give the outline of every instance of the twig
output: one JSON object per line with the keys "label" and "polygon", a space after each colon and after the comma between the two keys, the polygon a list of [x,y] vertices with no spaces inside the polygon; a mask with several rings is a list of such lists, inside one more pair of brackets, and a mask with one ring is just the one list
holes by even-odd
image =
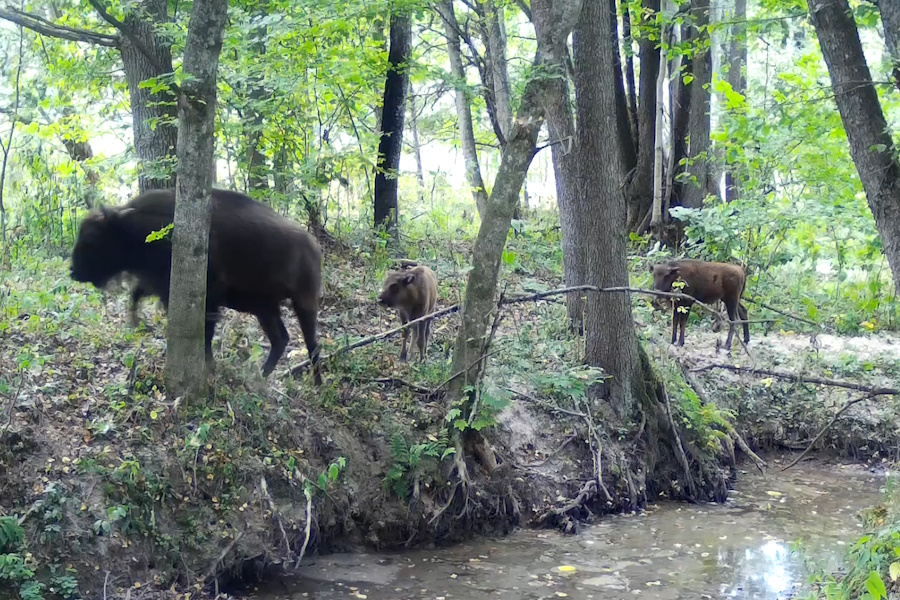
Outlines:
{"label": "twig", "polygon": [[376,383],[386,385],[406,387],[418,394],[429,395],[433,393],[431,389],[409,382],[401,378],[393,377],[385,377],[383,378],[363,379],[357,380],[360,381],[370,383]]}
{"label": "twig", "polygon": [[107,587],[110,574],[110,571],[106,571],[103,588],[103,600],[107,600]]}
{"label": "twig", "polygon": [[809,324],[822,329],[832,329],[813,321],[775,308],[765,304],[757,300],[749,298],[745,298],[744,300],[751,303],[786,317]]}
{"label": "twig", "polygon": [[545,459],[538,462],[528,464],[523,466],[531,468],[539,467],[546,463],[550,460],[565,448],[573,441],[578,438],[577,434],[572,434],[565,440],[553,451],[545,457]]}
{"label": "twig", "polygon": [[307,502],[306,509],[305,538],[295,563],[294,568],[299,568],[300,563],[306,552],[311,535],[311,524],[312,502],[312,493],[306,493]]}
{"label": "twig", "polygon": [[460,370],[443,381],[430,392],[429,396],[434,395],[438,391],[455,379],[468,371],[479,363],[496,354],[496,352],[491,352],[491,353],[483,355],[470,364],[464,369]]}
{"label": "twig", "polygon": [[695,373],[715,369],[723,369],[735,372],[744,372],[752,374],[769,376],[778,378],[806,383],[830,386],[864,392],[874,396],[887,395],[900,395],[900,389],[894,388],[869,386],[857,383],[817,377],[806,377],[798,374],[781,371],[749,367],[743,367],[725,364],[711,363],[690,370]]}
{"label": "twig", "polygon": [[826,424],[814,439],[810,443],[807,447],[798,457],[785,467],[781,469],[782,473],[795,465],[807,455],[811,451],[813,447],[830,427],[840,418],[842,414],[852,406],[863,401],[875,398],[881,394],[875,393],[870,393],[853,400],[848,401],[834,416],[828,424]]}
{"label": "twig", "polygon": [[661,379],[658,393],[662,398],[665,408],[668,420],[675,442],[674,446],[678,459],[684,470],[684,474],[688,488],[688,492],[691,496],[693,501],[696,497],[695,483],[690,471],[690,465],[683,447],[682,442],[673,418],[669,398],[665,388],[665,384]]}
{"label": "twig", "polygon": [[209,579],[214,575],[220,562],[222,562],[228,554],[242,537],[244,533],[243,530],[236,535],[213,562],[208,569],[204,579]]}

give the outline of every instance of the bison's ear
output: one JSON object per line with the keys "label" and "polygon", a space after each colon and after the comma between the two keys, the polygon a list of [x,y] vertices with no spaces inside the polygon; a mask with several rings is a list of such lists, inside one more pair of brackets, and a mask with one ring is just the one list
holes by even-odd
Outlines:
{"label": "bison's ear", "polygon": [[648,264],[648,271],[653,274],[655,265],[654,264],[650,264],[649,266]]}
{"label": "bison's ear", "polygon": [[403,280],[403,284],[405,285],[409,285],[413,283],[415,281],[416,275],[415,273],[409,273],[404,276]]}

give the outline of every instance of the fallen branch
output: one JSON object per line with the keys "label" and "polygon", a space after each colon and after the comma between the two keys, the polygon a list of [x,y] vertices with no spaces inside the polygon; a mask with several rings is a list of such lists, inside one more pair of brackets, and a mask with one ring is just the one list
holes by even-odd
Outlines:
{"label": "fallen branch", "polygon": [[712,363],[689,370],[695,373],[715,369],[721,369],[738,372],[769,376],[798,382],[836,387],[864,392],[873,396],[890,395],[900,395],[900,389],[895,388],[870,386],[857,383],[825,378],[803,376],[795,373],[750,367],[743,367],[725,364]]}
{"label": "fallen branch", "polygon": [[[765,473],[764,469],[769,465],[752,450],[737,430],[732,427],[730,433],[731,437],[743,452],[753,460],[760,472]],[[694,390],[701,402],[707,405],[715,405],[710,400],[700,382],[697,378],[683,363],[678,362],[683,374],[688,385]]]}
{"label": "fallen branch", "polygon": [[830,427],[836,423],[843,413],[855,404],[874,398],[882,394],[870,393],[853,400],[848,401],[821,430],[802,453],[788,465],[781,469],[782,472],[787,470],[801,461],[812,449]]}

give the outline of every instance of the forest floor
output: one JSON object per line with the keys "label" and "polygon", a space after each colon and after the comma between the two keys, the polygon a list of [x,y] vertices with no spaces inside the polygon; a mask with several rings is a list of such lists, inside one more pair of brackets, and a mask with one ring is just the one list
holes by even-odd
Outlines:
{"label": "forest floor", "polygon": [[[307,357],[294,316],[284,312],[292,343],[268,382],[258,372],[268,348],[254,318],[225,310],[214,347],[217,369],[210,402],[194,407],[169,400],[161,393],[164,358],[164,317],[155,303],[144,302],[138,329],[127,327],[127,295],[122,287],[103,293],[70,281],[64,260],[38,260],[4,275],[0,283],[0,489],[2,515],[15,515],[25,531],[29,566],[52,587],[75,577],[88,595],[140,597],[187,589],[222,571],[243,576],[263,566],[294,561],[300,549],[323,552],[364,545],[381,549],[458,540],[473,534],[507,531],[514,521],[497,517],[514,510],[523,524],[577,490],[591,471],[590,451],[576,439],[577,421],[562,410],[564,400],[583,392],[582,348],[566,329],[562,298],[506,308],[489,358],[485,397],[496,399],[498,413],[491,439],[510,471],[498,484],[515,491],[517,507],[499,506],[453,525],[435,524],[437,488],[447,483],[439,464],[448,442],[440,437],[446,408],[442,396],[458,315],[437,321],[427,363],[400,363],[397,337],[344,354],[326,364],[326,385],[319,389],[289,376],[290,367]],[[809,334],[775,330],[766,335],[754,324],[748,356],[737,341],[730,357],[717,349],[709,318],[689,324],[685,348],[668,345],[669,316],[653,310],[646,299],[635,299],[635,316],[644,345],[664,375],[718,363],[883,385],[900,382],[900,335],[880,333],[849,337],[819,334],[814,348]],[[803,449],[843,403],[861,393],[750,374],[711,369],[695,372],[707,398],[733,414],[736,427],[755,449]],[[325,273],[325,303],[320,317],[322,350],[327,355],[346,343],[396,327],[398,318],[374,302],[383,274],[362,259],[332,256]],[[860,461],[900,459],[897,407],[877,398],[852,407],[819,441],[816,450]],[[541,291],[561,285],[551,270],[511,268],[502,285],[507,295]],[[442,282],[439,308],[458,302],[464,273],[453,260],[432,264]],[[689,423],[691,406],[703,414],[703,402],[694,402],[678,414]]]}

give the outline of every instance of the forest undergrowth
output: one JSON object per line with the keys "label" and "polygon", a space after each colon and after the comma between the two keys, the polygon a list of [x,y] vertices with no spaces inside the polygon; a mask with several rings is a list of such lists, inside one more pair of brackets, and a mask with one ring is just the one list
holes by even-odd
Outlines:
{"label": "forest undergrowth", "polygon": [[[570,531],[604,512],[634,509],[649,495],[683,500],[702,492],[721,499],[733,482],[737,439],[757,450],[805,448],[842,405],[859,393],[786,379],[724,370],[710,365],[762,368],[883,386],[900,379],[900,337],[872,315],[856,336],[811,332],[811,325],[750,306],[751,319],[778,319],[753,326],[747,351],[736,344],[731,357],[720,350],[709,316],[692,316],[684,349],[668,345],[670,315],[652,309],[648,297],[633,298],[639,338],[663,379],[685,456],[710,490],[681,489],[679,465],[665,465],[633,482],[621,477],[632,457],[612,452],[616,441],[640,438],[650,423],[625,423],[614,432],[597,426],[603,415],[588,400],[588,389],[604,374],[582,366],[582,342],[567,329],[563,295],[504,307],[488,356],[478,412],[464,426],[486,432],[502,462],[494,474],[477,473],[460,512],[458,490],[447,475],[455,454],[447,426],[455,426],[452,405],[444,395],[458,315],[436,321],[426,363],[400,363],[397,336],[341,354],[341,346],[399,325],[398,318],[374,302],[385,272],[397,262],[380,238],[356,239],[348,235],[326,253],[324,306],[319,319],[327,377],[322,390],[290,375],[290,368],[306,358],[296,320],[285,311],[292,342],[276,372],[265,382],[258,371],[267,349],[254,318],[225,310],[214,346],[217,369],[209,402],[189,406],[162,393],[165,318],[155,301],[143,302],[139,327],[127,326],[127,294],[121,283],[103,292],[71,282],[64,257],[19,258],[0,280],[0,507],[0,573],[30,599],[130,593],[132,598],[207,589],[209,581],[248,577],[279,564],[289,568],[305,554],[366,546],[381,549],[457,541],[479,533],[503,533],[518,525],[553,526]],[[538,218],[517,225],[504,256],[503,297],[542,292],[563,286],[557,227]],[[900,458],[896,408],[877,398],[852,407],[820,438],[815,449],[853,460],[880,462]],[[439,309],[459,302],[469,255],[468,237],[447,228],[401,241],[404,257],[430,264],[440,280]],[[632,259],[632,286],[650,287],[646,266],[660,257],[637,247]],[[829,308],[831,330],[858,307],[846,300]]]}

